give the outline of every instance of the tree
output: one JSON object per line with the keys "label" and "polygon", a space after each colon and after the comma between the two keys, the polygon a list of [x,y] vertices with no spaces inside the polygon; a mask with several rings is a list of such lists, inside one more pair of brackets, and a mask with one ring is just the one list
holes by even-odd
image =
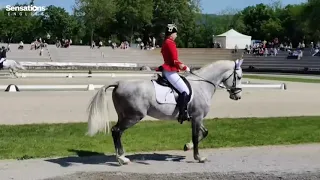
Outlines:
{"label": "tree", "polygon": [[184,6],[182,6],[181,15],[182,16],[180,20],[178,21],[178,25],[179,25],[181,29],[180,36],[179,36],[181,40],[181,45],[186,48],[190,47],[195,36],[196,28],[196,17],[199,13],[200,12],[199,1],[191,0],[189,0],[185,2]]}
{"label": "tree", "polygon": [[154,0],[153,22],[152,20],[154,34],[158,35],[158,38],[163,33],[165,28],[167,24],[171,23],[175,23],[178,27],[179,31],[179,35],[177,39],[177,43],[178,47],[188,47],[193,35],[195,31],[196,15],[200,12],[199,1],[197,0]]}
{"label": "tree", "polygon": [[[23,12],[25,13],[17,12],[7,12],[5,11],[7,10],[4,9],[0,10],[0,33],[1,39],[8,43],[13,42],[18,42],[22,40],[24,40],[27,42],[31,42],[33,38],[30,33],[31,31],[35,26],[34,22],[38,20],[36,16],[32,16],[31,12]],[[14,5],[17,6],[23,6],[28,4],[18,4],[18,3]]]}
{"label": "tree", "polygon": [[117,32],[120,28],[121,29],[124,36],[129,37],[130,37],[130,43],[133,40],[135,32],[137,32],[141,30],[143,26],[150,24],[153,17],[153,0],[137,0],[133,1],[123,0],[118,0],[117,3],[117,11],[116,15],[117,19]]}
{"label": "tree", "polygon": [[87,28],[91,33],[91,39],[90,43],[93,39],[93,36],[96,29],[98,29],[102,27],[108,27],[115,19],[116,8],[116,4],[114,0],[76,0],[76,3],[74,9],[75,16],[77,16],[83,19],[83,22]]}
{"label": "tree", "polygon": [[[179,19],[181,19],[181,15],[182,9],[180,5],[180,2],[181,4],[183,0],[177,0],[179,1],[173,0],[154,0],[153,14],[152,27],[151,31],[155,34],[157,38],[160,38],[162,33],[163,33],[165,28],[167,24],[172,23],[178,23]],[[178,26],[180,33],[180,27]]]}
{"label": "tree", "polygon": [[283,33],[282,36],[285,41],[293,43],[295,47],[299,42],[301,42],[302,41],[307,32],[304,31],[305,21],[301,16],[304,8],[302,5],[287,5],[287,6],[283,8],[279,16],[279,17],[282,21],[281,20],[281,25],[283,29]]}
{"label": "tree", "polygon": [[64,38],[70,38],[72,35],[73,30],[75,23],[74,21],[69,15],[63,8],[57,7],[51,5],[45,10],[41,19],[42,21],[43,28],[46,32],[51,34],[51,36],[59,38],[59,39]]}
{"label": "tree", "polygon": [[269,41],[272,40],[280,35],[284,34],[282,33],[283,29],[281,25],[281,21],[279,19],[275,18],[276,19],[270,19],[264,22],[261,26],[261,31],[264,35],[264,39]]}
{"label": "tree", "polygon": [[244,9],[241,13],[243,20],[244,24],[246,24],[246,30],[248,34],[257,39],[264,40],[265,37],[264,32],[265,31],[262,31],[263,26],[261,26],[269,21],[270,24],[270,19],[274,19],[275,18],[273,9],[270,7],[264,4],[259,4],[255,6],[250,6]]}
{"label": "tree", "polygon": [[212,35],[216,34],[215,33],[215,27],[216,25],[214,19],[217,16],[213,16],[212,14],[199,14],[197,17],[195,25],[195,31],[192,43],[192,47],[198,47],[207,48],[211,46],[212,42]]}
{"label": "tree", "polygon": [[312,39],[319,41],[320,39],[320,24],[317,22],[320,22],[320,1],[318,0],[307,0],[309,1],[305,4],[304,5],[304,9],[302,13],[308,25],[308,26],[313,33],[311,36]]}
{"label": "tree", "polygon": [[234,15],[232,20],[231,27],[239,32],[244,34],[248,34],[247,30],[246,29],[247,27],[245,23],[244,24],[244,19],[242,18],[244,18],[238,11],[238,13]]}

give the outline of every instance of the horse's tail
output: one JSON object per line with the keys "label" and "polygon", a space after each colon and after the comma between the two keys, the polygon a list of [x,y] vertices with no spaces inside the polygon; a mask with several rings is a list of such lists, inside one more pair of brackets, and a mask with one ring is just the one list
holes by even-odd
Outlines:
{"label": "horse's tail", "polygon": [[106,133],[106,129],[108,129],[108,134],[110,131],[110,124],[108,114],[108,105],[106,95],[106,90],[111,87],[118,87],[118,82],[115,82],[115,83],[108,85],[103,86],[94,96],[91,101],[88,107],[88,114],[89,112],[88,119],[88,130],[87,135],[92,136],[99,132],[104,131],[102,132]]}
{"label": "horse's tail", "polygon": [[18,62],[16,61],[15,60],[16,67],[22,70],[26,70],[26,68]]}

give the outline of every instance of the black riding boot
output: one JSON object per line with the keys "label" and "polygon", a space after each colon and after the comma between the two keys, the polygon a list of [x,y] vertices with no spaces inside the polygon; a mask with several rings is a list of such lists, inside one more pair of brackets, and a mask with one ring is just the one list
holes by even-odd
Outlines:
{"label": "black riding boot", "polygon": [[180,94],[178,100],[179,112],[178,121],[182,124],[184,120],[189,120],[189,115],[187,111],[188,96],[186,92],[184,92]]}

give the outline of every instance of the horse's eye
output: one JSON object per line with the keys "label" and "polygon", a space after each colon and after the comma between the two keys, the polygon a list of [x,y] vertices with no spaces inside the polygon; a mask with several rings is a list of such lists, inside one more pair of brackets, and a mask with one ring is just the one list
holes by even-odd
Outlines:
{"label": "horse's eye", "polygon": [[238,80],[241,80],[242,77],[238,77]]}

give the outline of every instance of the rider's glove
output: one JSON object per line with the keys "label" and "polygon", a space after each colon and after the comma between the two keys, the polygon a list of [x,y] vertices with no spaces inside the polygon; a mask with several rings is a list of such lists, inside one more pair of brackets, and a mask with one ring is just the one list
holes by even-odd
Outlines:
{"label": "rider's glove", "polygon": [[190,72],[190,68],[188,66],[185,71]]}

